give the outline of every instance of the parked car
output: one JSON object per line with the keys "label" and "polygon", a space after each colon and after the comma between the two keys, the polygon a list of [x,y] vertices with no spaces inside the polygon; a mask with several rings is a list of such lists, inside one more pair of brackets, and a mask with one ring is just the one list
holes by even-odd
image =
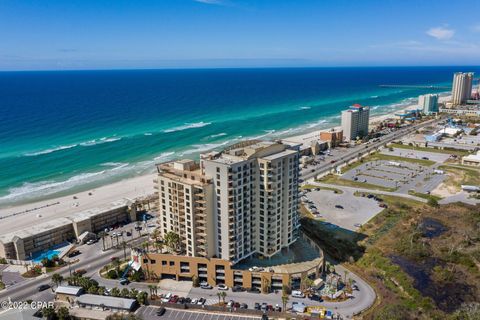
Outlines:
{"label": "parked car", "polygon": [[241,292],[245,291],[245,289],[239,285],[234,285],[236,286],[232,287],[232,292]]}
{"label": "parked car", "polygon": [[343,209],[345,208],[341,205],[335,205],[335,208],[339,209]]}
{"label": "parked car", "polygon": [[129,280],[125,278],[121,278],[120,280],[120,284],[123,285],[128,285],[130,281]]}
{"label": "parked car", "polygon": [[240,306],[240,309],[248,309],[248,305],[246,303],[242,303]]}
{"label": "parked car", "polygon": [[256,310],[260,310],[261,308],[260,303],[256,302],[255,301],[254,308]]}
{"label": "parked car", "polygon": [[249,289],[248,292],[251,293],[259,293],[261,292],[260,289],[253,287]]}
{"label": "parked car", "polygon": [[230,308],[232,308],[234,304],[234,302],[235,301],[231,300],[227,303],[227,307]]}
{"label": "parked car", "polygon": [[94,239],[92,239],[86,242],[87,245],[92,245],[98,241]]}
{"label": "parked car", "polygon": [[163,316],[166,310],[164,307],[161,307],[157,310],[156,315],[159,316]]}
{"label": "parked car", "polygon": [[318,301],[320,302],[324,300],[318,295],[316,294],[312,294],[314,295],[310,295],[309,298],[309,299],[314,301]]}
{"label": "parked car", "polygon": [[260,310],[264,312],[268,311],[267,310],[268,305],[266,303],[262,303],[261,306]]}
{"label": "parked car", "polygon": [[202,297],[202,298],[199,299],[197,303],[197,305],[204,305],[206,301],[206,299]]}
{"label": "parked car", "polygon": [[46,284],[41,284],[43,285],[38,286],[37,291],[38,289],[38,292],[44,291],[50,288],[50,285]]}
{"label": "parked car", "polygon": [[209,284],[207,282],[203,282],[200,284],[200,288],[205,289],[212,289],[213,287]]}
{"label": "parked car", "polygon": [[282,310],[282,309],[277,303],[274,309],[274,311],[279,312],[283,311]]}
{"label": "parked car", "polygon": [[227,291],[229,289],[228,286],[227,286],[224,284],[219,284],[217,287],[217,289],[223,291]]}
{"label": "parked car", "polygon": [[291,294],[293,298],[294,297],[299,298],[303,298],[306,296],[303,294],[304,293],[298,290],[293,290]]}
{"label": "parked car", "polygon": [[82,253],[78,250],[74,250],[70,252],[67,256],[67,257],[71,258],[81,254]]}
{"label": "parked car", "polygon": [[195,298],[191,300],[191,304],[197,304],[199,300],[200,299]]}

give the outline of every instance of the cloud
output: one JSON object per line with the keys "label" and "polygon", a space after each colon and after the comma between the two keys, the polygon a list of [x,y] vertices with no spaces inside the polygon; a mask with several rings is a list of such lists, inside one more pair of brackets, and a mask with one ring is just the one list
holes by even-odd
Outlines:
{"label": "cloud", "polygon": [[472,25],[471,30],[474,32],[480,33],[480,24],[478,24],[473,26]]}
{"label": "cloud", "polygon": [[223,1],[221,0],[193,0],[193,1],[206,4],[215,5],[222,5],[223,3]]}
{"label": "cloud", "polygon": [[455,34],[455,30],[451,29],[449,29],[446,27],[433,27],[435,28],[430,28],[430,29],[426,31],[427,35],[428,35],[435,38],[439,40],[447,40],[451,39],[454,35]]}

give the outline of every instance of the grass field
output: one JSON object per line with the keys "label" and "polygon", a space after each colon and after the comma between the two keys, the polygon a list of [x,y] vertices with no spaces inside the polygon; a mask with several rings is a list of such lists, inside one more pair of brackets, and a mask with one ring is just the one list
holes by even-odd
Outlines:
{"label": "grass field", "polygon": [[337,188],[329,187],[319,186],[307,184],[300,187],[300,190],[310,190],[314,189],[327,190],[335,192],[342,195],[343,191]]}
{"label": "grass field", "polygon": [[480,185],[480,169],[475,168],[461,165],[443,165],[438,168],[448,173],[448,176],[444,183],[447,188],[449,187],[454,188],[458,191],[462,190],[461,189],[461,185],[474,185],[476,186]]}

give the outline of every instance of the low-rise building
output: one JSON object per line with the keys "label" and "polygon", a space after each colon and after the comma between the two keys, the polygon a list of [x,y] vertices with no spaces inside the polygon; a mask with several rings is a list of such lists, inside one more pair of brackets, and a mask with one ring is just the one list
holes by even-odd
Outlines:
{"label": "low-rise building", "polygon": [[328,143],[328,147],[330,148],[334,148],[338,146],[343,140],[343,130],[337,128],[326,131],[321,131],[320,134],[320,140],[325,141]]}
{"label": "low-rise building", "polygon": [[120,298],[116,297],[104,296],[89,294],[85,294],[78,297],[75,301],[77,305],[83,308],[98,309],[108,310],[115,312],[129,312],[134,311],[138,306],[138,302],[134,299]]}
{"label": "low-rise building", "polygon": [[480,151],[478,151],[476,152],[478,153],[465,156],[462,159],[462,163],[463,165],[476,166],[480,166]]}
{"label": "low-rise building", "polygon": [[79,296],[83,293],[83,289],[82,287],[72,286],[58,286],[55,291],[55,299],[61,301],[72,302]]}
{"label": "low-rise building", "polygon": [[28,227],[24,229],[0,235],[0,257],[16,260],[29,260],[37,253],[51,249],[63,243],[75,241],[85,232],[97,233],[105,228],[116,224],[122,221],[136,221],[136,206],[126,199],[112,203],[107,206],[76,213],[66,217],[53,219],[49,221]]}

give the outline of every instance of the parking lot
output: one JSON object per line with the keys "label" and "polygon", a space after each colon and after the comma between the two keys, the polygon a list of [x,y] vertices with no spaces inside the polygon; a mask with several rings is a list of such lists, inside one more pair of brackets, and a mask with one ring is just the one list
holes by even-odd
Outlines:
{"label": "parking lot", "polygon": [[426,159],[431,160],[438,163],[442,163],[449,159],[451,155],[444,153],[431,152],[415,150],[398,148],[394,148],[391,152],[389,149],[382,149],[381,153],[386,155],[397,156],[414,159]]}
{"label": "parking lot", "polygon": [[431,191],[439,185],[444,180],[444,175],[435,173],[435,167],[429,167],[414,163],[398,161],[374,160],[360,165],[348,171],[342,175],[342,179],[366,183],[392,189],[398,192],[406,193],[410,190],[415,190],[416,192],[427,193]]}
{"label": "parking lot", "polygon": [[368,221],[382,210],[377,201],[364,197],[360,197],[354,196],[353,192],[345,189],[343,193],[335,193],[330,190],[319,190],[306,193],[307,198],[311,200],[317,209],[320,217],[333,224],[346,229],[354,231],[362,224]]}
{"label": "parking lot", "polygon": [[160,317],[156,315],[156,311],[160,308],[151,306],[143,306],[137,310],[136,315],[145,320],[157,319],[176,320],[242,320],[261,319],[261,317],[251,315],[225,314],[214,313],[200,312],[193,310],[189,311],[172,309],[166,309],[164,315]]}

